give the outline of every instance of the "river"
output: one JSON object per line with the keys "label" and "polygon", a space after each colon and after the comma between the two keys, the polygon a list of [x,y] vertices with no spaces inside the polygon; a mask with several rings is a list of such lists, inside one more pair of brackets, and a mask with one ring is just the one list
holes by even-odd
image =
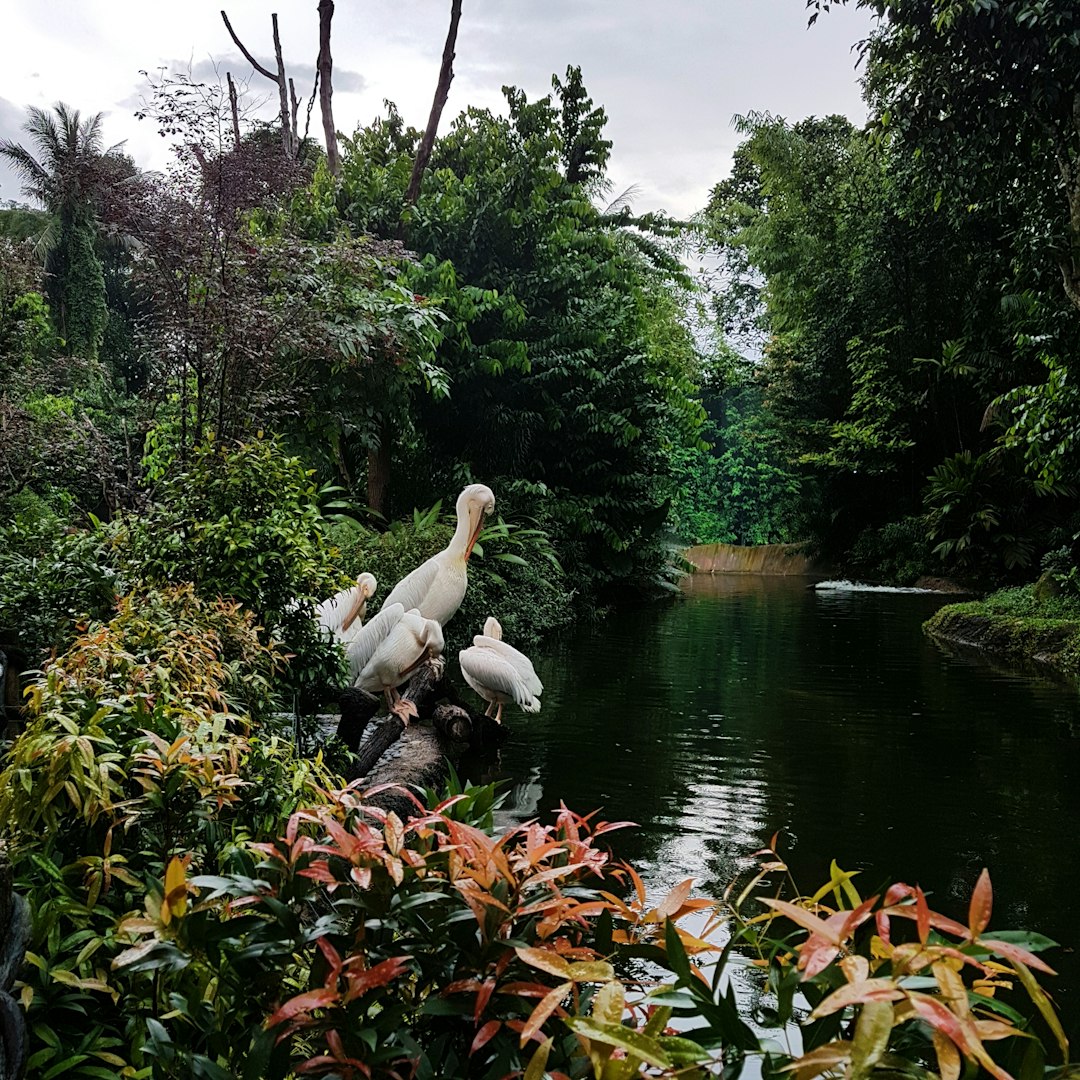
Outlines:
{"label": "river", "polygon": [[[991,870],[995,899],[991,929],[1034,929],[1067,945],[1080,943],[1080,696],[1074,686],[1005,672],[978,658],[956,656],[923,637],[920,624],[947,599],[938,595],[813,590],[805,579],[721,574],[688,579],[683,599],[578,627],[533,656],[545,688],[542,713],[529,717],[511,707],[506,717],[514,736],[501,753],[500,774],[513,783],[512,814],[547,819],[560,800],[581,813],[601,806],[605,820],[632,819],[640,828],[610,836],[617,855],[633,860],[657,892],[691,876],[704,895],[718,895],[776,830],[797,881],[809,892],[827,879],[830,860],[862,872],[856,882],[866,896],[890,879],[919,884],[931,894],[931,906],[966,922],[967,899],[983,866]],[[1061,948],[1045,955],[1061,976],[1047,979],[1072,1039],[1080,1039],[1080,963],[1075,952]]]}

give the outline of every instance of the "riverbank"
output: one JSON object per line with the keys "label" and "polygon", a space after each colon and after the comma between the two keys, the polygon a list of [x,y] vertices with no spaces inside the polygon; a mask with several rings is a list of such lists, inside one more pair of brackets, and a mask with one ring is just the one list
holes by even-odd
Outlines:
{"label": "riverbank", "polygon": [[1021,667],[1046,667],[1074,678],[1080,678],[1080,603],[1060,596],[1039,596],[1036,584],[999,591],[982,599],[943,607],[924,623],[924,630],[929,636],[944,641],[976,648],[1001,657]]}

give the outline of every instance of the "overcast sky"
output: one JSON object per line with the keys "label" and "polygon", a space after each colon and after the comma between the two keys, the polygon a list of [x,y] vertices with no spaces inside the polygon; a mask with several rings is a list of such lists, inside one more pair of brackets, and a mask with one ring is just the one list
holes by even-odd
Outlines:
{"label": "overcast sky", "polygon": [[[443,128],[466,104],[502,109],[501,85],[520,85],[532,99],[549,92],[551,74],[580,64],[590,96],[607,111],[614,148],[609,172],[615,192],[636,184],[635,210],[664,209],[681,217],[703,207],[711,186],[727,174],[738,137],[732,125],[733,114],[766,110],[793,120],[839,112],[860,123],[865,119],[852,46],[868,32],[869,16],[845,8],[835,9],[809,30],[802,0],[464,0],[453,82]],[[6,0],[0,47],[0,136],[21,141],[25,106],[48,107],[60,99],[85,112],[104,112],[107,143],[126,141],[126,150],[144,167],[162,166],[167,153],[151,122],[133,117],[146,84],[139,69],[208,69],[211,57],[239,78],[253,75],[224,29],[216,0]],[[350,131],[381,112],[383,98],[396,101],[406,121],[422,128],[430,108],[449,14],[448,0],[338,0],[333,29],[335,117],[339,130]],[[318,44],[316,0],[226,0],[230,20],[249,49],[272,69],[270,10],[278,11],[287,69],[309,94]],[[0,165],[0,201],[21,198],[16,180]],[[274,86],[254,74],[251,89],[263,95]],[[311,130],[321,136],[317,104]]]}

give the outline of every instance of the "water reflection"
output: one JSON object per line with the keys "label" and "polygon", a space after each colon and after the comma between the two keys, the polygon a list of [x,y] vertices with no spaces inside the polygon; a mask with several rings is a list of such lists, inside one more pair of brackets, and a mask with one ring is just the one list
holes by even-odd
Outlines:
{"label": "water reflection", "polygon": [[[1080,814],[1080,701],[1073,687],[998,671],[967,656],[952,656],[924,638],[919,626],[947,597],[812,590],[804,580],[730,575],[691,579],[684,601],[635,611],[564,636],[534,661],[546,691],[539,716],[509,715],[515,736],[503,751],[502,769],[520,784],[515,818],[546,815],[562,801],[580,812],[601,806],[603,818],[636,820],[642,828],[612,835],[618,853],[641,864],[658,893],[690,875],[716,894],[748,865],[749,855],[779,829],[797,879],[810,888],[825,878],[830,860],[864,871],[859,883],[869,893],[888,878],[919,882],[945,911],[960,917],[980,868],[990,866],[996,893],[995,928],[1026,926],[1067,942],[1080,938],[1072,917],[1080,874],[1075,842]],[[1080,971],[1074,954],[1056,953],[1060,1005],[1080,1037]]]}

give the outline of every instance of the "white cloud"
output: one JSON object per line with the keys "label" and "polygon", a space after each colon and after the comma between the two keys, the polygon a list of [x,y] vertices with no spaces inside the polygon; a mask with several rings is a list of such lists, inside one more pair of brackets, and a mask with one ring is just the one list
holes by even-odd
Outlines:
{"label": "white cloud", "polygon": [[[807,31],[804,0],[619,0],[465,0],[457,51],[456,72],[444,124],[467,104],[502,109],[502,84],[520,85],[532,98],[550,92],[550,74],[580,64],[590,93],[608,112],[613,187],[640,186],[637,208],[688,214],[704,205],[710,187],[726,174],[738,137],[731,127],[732,114],[765,109],[792,119],[841,111],[859,122],[863,117],[851,47],[870,27],[865,13],[838,7]],[[149,123],[134,120],[140,70],[181,67],[210,75],[214,58],[227,63],[234,76],[248,74],[219,16],[220,0],[167,4],[128,0],[16,0],[5,7],[5,33],[0,41],[0,97],[20,108],[63,100],[85,111],[107,111],[106,140],[127,139],[127,149],[143,165],[160,167],[167,151]],[[396,101],[407,121],[422,127],[431,105],[449,12],[445,1],[339,0],[334,21],[335,119],[346,132],[381,112],[384,97]],[[309,93],[318,46],[318,23],[314,0],[277,0],[283,51],[299,92]],[[231,22],[247,48],[262,61],[272,54],[269,7],[264,0],[226,0]],[[255,75],[250,88],[259,95],[272,85]],[[0,135],[9,135],[10,116],[0,109]],[[0,199],[14,194],[0,174]],[[276,103],[269,99],[263,109],[272,115]]]}

